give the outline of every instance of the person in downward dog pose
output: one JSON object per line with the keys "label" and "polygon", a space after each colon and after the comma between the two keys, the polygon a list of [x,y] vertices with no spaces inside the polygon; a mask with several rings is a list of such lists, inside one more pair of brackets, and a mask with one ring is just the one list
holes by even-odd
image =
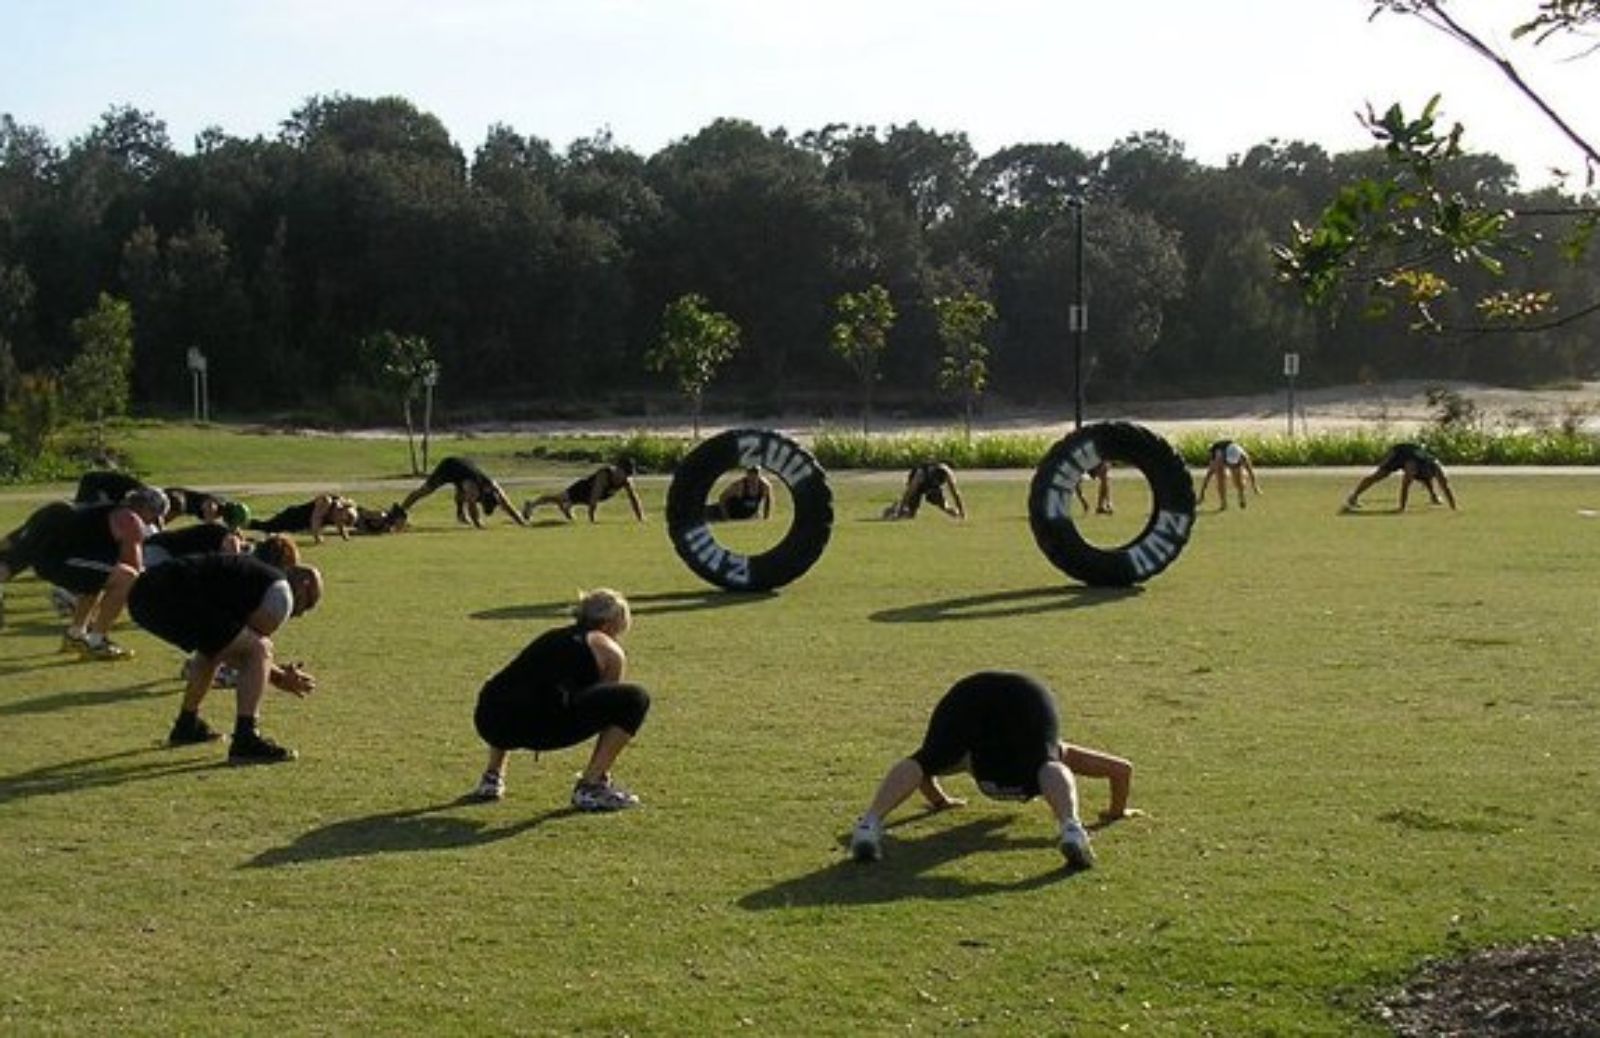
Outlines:
{"label": "person in downward dog pose", "polygon": [[1068,865],[1076,870],[1093,866],[1095,859],[1088,833],[1080,820],[1076,775],[1108,779],[1111,803],[1099,816],[1104,824],[1138,814],[1128,806],[1133,767],[1126,759],[1061,741],[1056,707],[1050,690],[1036,679],[1019,673],[989,671],[972,674],[956,682],[934,708],[920,749],[891,767],[850,835],[850,854],[860,863],[881,859],[885,816],[917,790],[935,811],[963,805],[965,801],[948,796],[938,777],[962,770],[970,772],[984,794],[995,799],[1025,801],[1043,795],[1059,826],[1059,847]]}

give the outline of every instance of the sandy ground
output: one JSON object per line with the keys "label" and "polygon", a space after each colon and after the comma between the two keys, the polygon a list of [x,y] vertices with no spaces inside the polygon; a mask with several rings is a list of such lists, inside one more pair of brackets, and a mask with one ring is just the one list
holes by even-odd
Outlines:
{"label": "sandy ground", "polygon": [[[1572,389],[1518,390],[1464,383],[1409,381],[1379,385],[1327,387],[1295,393],[1295,433],[1378,427],[1405,436],[1433,417],[1426,398],[1429,388],[1442,385],[1473,401],[1492,428],[1552,427],[1574,420],[1590,432],[1600,432],[1600,382],[1584,383]],[[1288,433],[1289,427],[1286,393],[1089,406],[1085,421],[1116,419],[1136,421],[1166,435],[1197,432],[1231,435]],[[574,425],[569,422],[528,422],[454,430],[479,433],[512,431],[547,435],[565,433],[624,434],[637,431],[668,435],[690,435],[692,425],[685,414],[666,414]],[[991,432],[1030,432],[1061,436],[1072,427],[1070,406],[1049,410],[989,405],[975,420],[975,429]],[[826,430],[848,432],[860,428],[857,420],[796,415],[756,423],[735,415],[711,414],[702,417],[701,432],[760,423],[802,440]],[[874,433],[926,434],[948,432],[959,419],[935,420],[874,413],[871,426]],[[366,435],[395,435],[390,429]]]}

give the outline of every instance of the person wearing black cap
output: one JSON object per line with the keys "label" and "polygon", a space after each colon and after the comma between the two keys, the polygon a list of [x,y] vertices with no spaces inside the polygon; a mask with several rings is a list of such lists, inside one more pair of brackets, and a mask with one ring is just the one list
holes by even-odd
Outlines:
{"label": "person wearing black cap", "polygon": [[322,575],[313,567],[292,565],[283,571],[244,554],[207,554],[181,557],[145,571],[134,584],[129,597],[129,614],[146,631],[197,656],[188,671],[185,695],[167,741],[171,746],[204,743],[220,737],[198,714],[219,667],[226,663],[237,670],[237,711],[228,760],[235,764],[275,763],[296,759],[296,753],[260,733],[258,725],[261,703],[268,684],[301,698],[315,690],[315,678],[298,663],[277,664],[272,637],[291,616],[299,616],[317,606],[323,591]]}
{"label": "person wearing black cap", "polygon": [[499,484],[468,459],[453,456],[442,459],[422,485],[411,493],[398,506],[400,516],[406,516],[416,503],[444,485],[451,484],[455,489],[455,509],[458,522],[482,529],[481,516],[492,514],[498,508],[504,508],[507,517],[519,525],[526,525],[524,517],[519,515]]}
{"label": "person wearing black cap", "polygon": [[636,469],[631,459],[623,458],[617,463],[604,465],[588,476],[573,482],[562,491],[545,494],[525,502],[522,509],[522,518],[529,519],[536,508],[542,505],[554,504],[568,521],[572,520],[573,505],[585,505],[591,523],[595,522],[597,506],[620,491],[625,492],[637,520],[642,522],[646,519],[632,477]]}
{"label": "person wearing black cap", "polygon": [[572,806],[584,811],[615,811],[638,805],[638,797],[611,781],[610,766],[642,726],[651,702],[648,693],[638,685],[623,683],[626,658],[619,641],[630,627],[631,613],[625,597],[604,587],[581,594],[571,625],[544,632],[482,687],[474,714],[475,728],[489,748],[485,771],[470,798],[496,801],[504,795],[506,762],[512,749],[550,750],[576,745],[594,736],[594,749],[572,792]]}
{"label": "person wearing black cap", "polygon": [[850,853],[857,861],[872,862],[882,857],[883,823],[888,813],[919,789],[933,810],[961,806],[964,801],[948,796],[938,781],[940,775],[969,770],[983,793],[994,799],[1023,801],[1043,795],[1059,824],[1059,847],[1070,868],[1090,868],[1095,860],[1087,831],[1080,820],[1076,775],[1109,779],[1111,802],[1099,817],[1104,824],[1139,813],[1128,806],[1133,767],[1126,759],[1060,741],[1057,709],[1049,688],[1023,673],[991,672],[975,673],[956,682],[935,707],[920,749],[891,767],[850,835]]}

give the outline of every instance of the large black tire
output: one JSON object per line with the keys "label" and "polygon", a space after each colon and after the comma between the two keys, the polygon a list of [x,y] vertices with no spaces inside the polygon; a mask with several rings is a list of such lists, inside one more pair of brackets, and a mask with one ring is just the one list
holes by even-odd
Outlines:
{"label": "large black tire", "polygon": [[[796,442],[772,430],[736,429],[721,433],[700,444],[679,464],[667,495],[668,534],[676,551],[693,572],[710,583],[730,590],[769,591],[792,582],[811,568],[821,556],[831,536],[833,516],[832,497],[825,472],[813,456]],[[784,482],[795,506],[793,520],[783,539],[770,550],[750,557],[733,552],[719,545],[707,520],[707,502],[717,481],[730,471],[756,466]]]}
{"label": "large black tire", "polygon": [[[1050,449],[1034,474],[1029,493],[1029,518],[1035,540],[1050,562],[1068,575],[1090,586],[1126,587],[1148,579],[1166,569],[1176,559],[1190,538],[1197,504],[1192,478],[1181,456],[1161,436],[1133,423],[1114,422],[1088,425],[1067,435]],[[1129,543],[1105,550],[1084,540],[1073,519],[1074,487],[1103,460],[1120,463],[1139,469],[1149,484],[1153,500],[1151,515],[1139,534]]]}

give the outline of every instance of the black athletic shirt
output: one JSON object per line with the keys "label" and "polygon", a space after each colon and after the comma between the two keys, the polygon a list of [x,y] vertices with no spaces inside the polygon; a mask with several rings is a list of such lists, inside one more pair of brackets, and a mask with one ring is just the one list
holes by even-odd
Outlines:
{"label": "black athletic shirt", "polygon": [[1209,455],[1213,458],[1219,458],[1224,455],[1228,447],[1233,445],[1235,441],[1224,439],[1212,443],[1209,448]]}
{"label": "black athletic shirt", "polygon": [[146,485],[138,479],[125,473],[114,471],[91,471],[81,475],[74,498],[74,503],[83,504],[120,503],[129,491],[142,488]]}
{"label": "black athletic shirt", "polygon": [[287,579],[283,571],[249,555],[211,553],[178,557],[141,575],[138,581],[167,601],[187,603],[192,607],[214,612],[242,623],[259,607],[272,585]]}
{"label": "black athletic shirt", "polygon": [[553,629],[540,635],[521,651],[518,656],[486,683],[484,693],[491,697],[541,690],[569,693],[590,687],[600,680],[599,666],[586,640],[587,630],[574,624],[566,627]]}
{"label": "black athletic shirt", "polygon": [[309,532],[315,505],[314,499],[303,504],[288,507],[266,520],[252,520],[248,526],[253,530],[271,533]]}
{"label": "black athletic shirt", "polygon": [[225,499],[209,492],[179,487],[166,488],[169,497],[175,494],[181,495],[184,505],[183,514],[200,519],[205,519],[204,506],[208,503],[214,503],[219,509],[225,503]]}
{"label": "black athletic shirt", "polygon": [[44,518],[44,524],[35,532],[41,543],[36,555],[47,555],[61,559],[78,556],[100,557],[110,550],[115,552],[116,542],[111,531],[110,514],[121,506],[114,503],[102,503],[77,506],[66,512],[56,510]]}
{"label": "black athletic shirt", "polygon": [[569,485],[565,492],[569,502],[576,504],[588,504],[597,480],[605,480],[596,501],[604,501],[613,496],[626,482],[627,477],[623,476],[620,480],[614,478],[615,468],[609,465],[589,476],[576,481]]}

